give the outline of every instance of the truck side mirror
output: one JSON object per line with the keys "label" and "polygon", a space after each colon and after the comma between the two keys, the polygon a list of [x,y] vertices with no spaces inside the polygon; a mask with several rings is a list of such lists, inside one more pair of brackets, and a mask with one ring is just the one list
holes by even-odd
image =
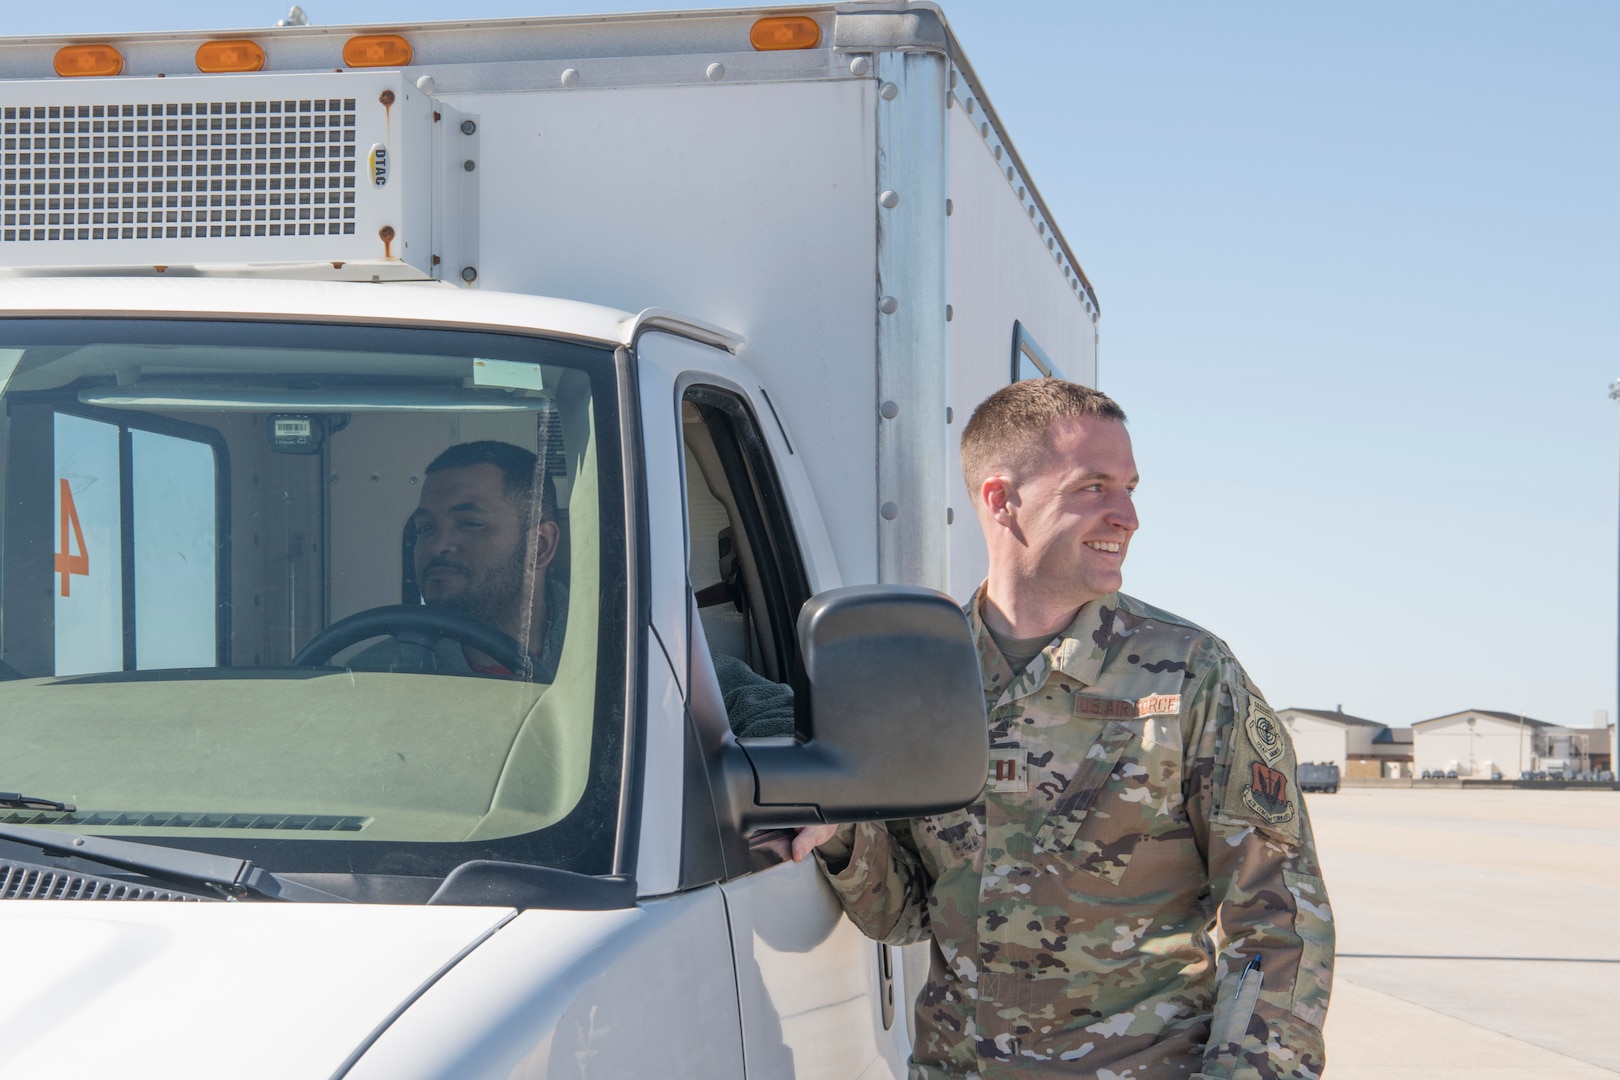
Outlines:
{"label": "truck side mirror", "polygon": [[987,783],[988,731],[977,656],[967,619],[949,596],[927,589],[905,586],[854,586],[822,592],[803,605],[797,629],[810,688],[810,738],[751,739],[733,744],[745,757],[754,781],[750,799],[745,784],[736,784],[735,806],[746,830],[925,816],[957,810],[976,800]]}

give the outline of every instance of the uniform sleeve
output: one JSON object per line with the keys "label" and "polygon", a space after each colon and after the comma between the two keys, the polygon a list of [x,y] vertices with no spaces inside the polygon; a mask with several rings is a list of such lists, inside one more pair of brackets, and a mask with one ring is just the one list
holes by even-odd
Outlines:
{"label": "uniform sleeve", "polygon": [[818,862],[852,922],[868,937],[892,945],[907,945],[930,939],[928,907],[929,881],[907,822],[878,823],[847,826],[816,851]]}
{"label": "uniform sleeve", "polygon": [[1323,1027],[1330,993],[1335,931],[1304,802],[1297,786],[1295,754],[1286,730],[1234,660],[1218,665],[1193,699],[1188,717],[1192,766],[1188,795],[1188,813],[1207,862],[1217,956],[1217,992],[1211,1031],[1200,1077],[1223,1080],[1315,1080],[1324,1069]]}

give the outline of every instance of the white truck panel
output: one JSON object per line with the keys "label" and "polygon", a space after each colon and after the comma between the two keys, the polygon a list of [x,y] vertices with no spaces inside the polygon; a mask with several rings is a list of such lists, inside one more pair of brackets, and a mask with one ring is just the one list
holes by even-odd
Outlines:
{"label": "white truck panel", "polygon": [[737,1080],[744,1076],[738,1004],[724,902],[718,889],[706,889],[611,912],[525,911],[440,979],[378,1038],[346,1075],[351,1080],[470,1080],[503,1078],[597,1080],[637,1076]]}
{"label": "white truck panel", "polygon": [[76,277],[68,287],[59,279],[33,277],[5,280],[2,293],[5,312],[10,317],[134,314],[156,317],[174,316],[345,322],[350,324],[421,325],[534,332],[538,327],[560,337],[611,344],[627,340],[637,317],[625,312],[570,300],[459,289],[443,283],[392,283],[386,288],[347,282],[213,278],[160,278]]}
{"label": "white truck panel", "polygon": [[679,888],[681,851],[685,743],[683,725],[666,722],[665,718],[684,717],[684,696],[672,668],[678,664],[685,678],[685,652],[671,658],[665,645],[649,632],[643,646],[647,660],[646,713],[649,719],[641,753],[640,823],[636,873],[638,894],[644,897],[667,895]]}
{"label": "white truck panel", "polygon": [[[688,634],[686,527],[681,455],[680,405],[675,387],[681,374],[694,362],[704,367],[713,349],[661,334],[646,334],[637,346],[641,399],[642,440],[645,457],[644,483],[648,514],[648,532],[653,541],[648,552],[650,589],[647,601],[654,633],[669,657],[681,696],[686,694]],[[678,741],[672,761],[680,758]]]}
{"label": "white truck panel", "polygon": [[[874,80],[846,77],[838,81],[593,90],[586,85],[535,94],[451,94],[449,102],[477,118],[483,147],[479,284],[489,288],[644,308],[646,299],[733,330],[748,341],[743,354],[768,387],[792,388],[772,399],[792,432],[820,503],[871,508],[868,513],[842,513],[828,525],[839,564],[848,581],[876,581],[875,442],[875,197]],[[521,217],[490,212],[495,206],[522,207]],[[659,185],[659,198],[647,198],[649,181]]]}
{"label": "white truck panel", "polygon": [[971,116],[955,96],[947,113],[948,133],[947,154],[952,212],[949,222],[951,319],[948,330],[951,361],[949,395],[953,416],[946,480],[953,520],[950,529],[950,592],[964,603],[985,576],[988,561],[960,467],[959,434],[977,404],[1012,380],[1014,322],[1021,322],[1067,379],[1096,386],[1096,335],[1090,315],[1069,280],[1059,270],[1051,230],[1039,230],[1033,199],[1019,193],[1021,180],[1005,151],[998,157],[999,135],[978,110]]}
{"label": "white truck panel", "polygon": [[737,965],[748,1076],[753,1080],[788,1080],[793,1077],[840,1080],[856,1076],[874,1060],[884,1060],[896,1076],[902,1073],[909,1050],[909,1017],[900,1006],[890,1031],[883,1031],[877,993],[876,946],[843,917],[839,903],[813,863],[788,863],[723,884]]}
{"label": "white truck panel", "polygon": [[929,50],[880,54],[877,68],[883,85],[878,112],[879,172],[879,240],[877,256],[879,290],[877,444],[880,581],[943,589],[947,586],[946,503],[939,472],[947,451],[946,232],[945,105],[948,59]]}
{"label": "white truck panel", "polygon": [[0,1076],[129,1076],[132,1063],[161,1063],[164,1076],[214,1075],[226,1061],[233,1076],[262,1079],[331,1076],[379,1024],[461,952],[513,914],[509,909],[317,904],[237,904],[46,901],[9,901],[0,924],[0,948],[12,973],[27,973],[28,983],[0,998]]}
{"label": "white truck panel", "polygon": [[647,727],[642,758],[641,822],[637,864],[638,891],[644,896],[672,893],[679,885],[685,749],[684,722],[670,723],[684,717],[688,665],[686,532],[678,397],[673,388],[678,375],[693,360],[701,362],[717,350],[662,334],[644,334],[637,346],[645,489],[650,543],[644,557],[648,563],[650,630],[647,643],[648,690]]}

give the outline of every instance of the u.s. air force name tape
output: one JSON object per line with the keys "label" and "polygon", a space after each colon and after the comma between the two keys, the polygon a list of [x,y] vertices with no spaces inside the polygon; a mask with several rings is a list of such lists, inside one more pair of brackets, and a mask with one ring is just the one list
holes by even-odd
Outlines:
{"label": "u.s. air force name tape", "polygon": [[1113,699],[1076,694],[1073,700],[1073,715],[1093,719],[1121,720],[1157,715],[1175,714],[1180,712],[1182,697],[1178,694],[1155,694],[1136,699]]}

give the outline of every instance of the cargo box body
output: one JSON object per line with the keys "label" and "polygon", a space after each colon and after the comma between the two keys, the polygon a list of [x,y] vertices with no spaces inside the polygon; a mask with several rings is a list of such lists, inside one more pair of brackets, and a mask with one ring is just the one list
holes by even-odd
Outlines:
{"label": "cargo box body", "polygon": [[[54,143],[66,109],[81,144],[79,197],[6,176],[0,260],[12,273],[117,272],[376,280],[427,278],[473,288],[576,299],[628,311],[662,307],[733,330],[797,439],[822,505],[847,579],[926,583],[964,597],[984,571],[955,466],[955,425],[991,390],[1039,364],[1076,381],[1095,383],[1097,300],[944,21],[927,5],[854,4],[806,10],[822,33],[817,49],[757,52],[747,34],[764,10],[393,28],[411,41],[414,63],[400,71],[331,71],[340,39],[330,27],[274,30],[265,71],[228,75],[187,74],[197,44],[220,35],[134,37],[118,79],[49,78],[57,41],[0,47],[0,103],[7,142],[30,128]],[[143,202],[144,146],[106,158],[103,112],[127,142],[146,141],[142,110],[164,129],[167,172],[186,173],[158,205],[113,212],[103,201]],[[250,223],[248,194],[217,189],[266,178],[263,142],[249,163],[246,123],[282,116],[287,159],[288,214],[261,190]],[[347,153],[331,219],[310,218],[310,147]],[[125,191],[110,196],[97,179],[121,161]],[[291,143],[292,131],[333,135],[331,143]],[[293,219],[293,165],[305,184]]]}

